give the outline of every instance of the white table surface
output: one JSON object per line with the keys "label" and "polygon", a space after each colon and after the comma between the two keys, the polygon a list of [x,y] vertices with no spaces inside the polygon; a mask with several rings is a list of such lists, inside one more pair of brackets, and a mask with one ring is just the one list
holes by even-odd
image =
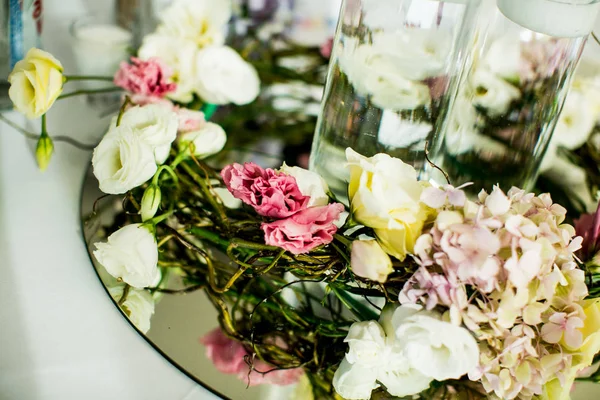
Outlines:
{"label": "white table surface", "polygon": [[[37,170],[33,158],[33,143],[24,139],[19,133],[0,122],[0,315],[0,400],[70,399],[183,400],[216,399],[213,395],[187,377],[159,355],[128,323],[110,300],[91,266],[81,235],[79,212],[80,185],[92,154],[58,142],[51,165],[44,174]],[[44,0],[44,46],[62,60],[67,73],[72,65],[68,45],[68,26],[72,19],[86,11],[82,0]],[[101,134],[106,121],[101,121],[79,98],[59,103],[49,116],[48,126],[51,133],[69,135],[90,143]],[[25,119],[12,112],[10,118],[25,124]]]}

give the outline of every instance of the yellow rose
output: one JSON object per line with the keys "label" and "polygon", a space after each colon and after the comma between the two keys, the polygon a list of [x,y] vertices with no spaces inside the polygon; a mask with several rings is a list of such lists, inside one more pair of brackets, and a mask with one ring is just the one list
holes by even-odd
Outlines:
{"label": "yellow rose", "polygon": [[600,301],[596,299],[584,301],[584,312],[586,317],[584,321],[584,326],[581,330],[584,338],[583,345],[578,349],[574,349],[572,367],[565,375],[565,380],[563,384],[557,379],[553,379],[544,386],[543,400],[569,400],[571,388],[575,380],[577,373],[583,369],[589,367],[592,363],[594,357],[600,350]]}
{"label": "yellow rose", "polygon": [[30,119],[38,118],[47,112],[62,91],[63,83],[63,68],[60,62],[50,54],[37,48],[32,48],[28,52],[24,59],[16,63],[16,64],[8,79],[11,85],[9,91],[9,96],[17,110],[25,115]]}
{"label": "yellow rose", "polygon": [[382,246],[387,253],[401,260],[405,258],[407,253],[412,252],[416,239],[420,236],[424,223],[428,216],[428,208],[419,200],[424,187],[422,182],[417,181],[417,174],[414,168],[398,159],[385,154],[378,154],[370,158],[365,157],[348,148],[346,155],[350,171],[349,194],[350,204],[354,220],[361,224],[373,228]]}

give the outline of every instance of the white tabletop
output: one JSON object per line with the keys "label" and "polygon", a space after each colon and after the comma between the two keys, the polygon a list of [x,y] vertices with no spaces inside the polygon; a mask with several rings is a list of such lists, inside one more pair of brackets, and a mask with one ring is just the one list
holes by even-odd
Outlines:
{"label": "white tabletop", "polygon": [[[214,399],[213,395],[188,378],[159,355],[128,323],[110,300],[91,266],[81,235],[79,212],[80,188],[91,154],[57,142],[53,160],[45,174],[37,170],[33,158],[34,143],[23,138],[19,133],[0,122],[0,303],[0,398],[24,400],[47,399],[125,399],[130,400],[175,399],[179,400]],[[101,121],[79,98],[59,103],[49,116],[49,131],[54,134],[66,134],[90,143],[101,134],[106,121]],[[44,45],[61,59],[69,71],[68,26],[72,19],[86,11],[80,0],[44,0]],[[27,122],[14,112],[10,118],[23,123]]]}

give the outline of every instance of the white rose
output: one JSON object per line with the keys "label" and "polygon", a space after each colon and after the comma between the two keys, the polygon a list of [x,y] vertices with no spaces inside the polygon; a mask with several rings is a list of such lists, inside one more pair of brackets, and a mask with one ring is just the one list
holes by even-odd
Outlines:
{"label": "white rose", "polygon": [[351,210],[356,221],[364,225],[375,229],[379,242],[387,253],[401,260],[411,251],[417,238],[420,236],[427,213],[425,206],[420,201],[423,186],[417,179],[417,173],[413,167],[385,154],[378,154],[370,158],[365,157],[348,148],[346,154],[350,175],[350,180],[348,190]]}
{"label": "white rose", "polygon": [[196,44],[192,41],[167,35],[154,33],[145,36],[141,46],[138,52],[138,57],[145,60],[154,57],[158,57],[173,70],[173,76],[170,78],[178,85],[175,91],[166,95],[171,99],[183,103],[187,103],[193,101],[193,94],[196,81],[195,62],[195,58],[198,51]]}
{"label": "white rose", "polygon": [[166,9],[161,14],[161,24],[157,27],[157,32],[178,38],[183,38],[194,42],[200,48],[212,45],[222,45],[225,41],[225,35],[227,31],[227,24],[231,18],[232,14],[232,7],[231,0],[176,0]]}
{"label": "white rose", "polygon": [[99,144],[94,150],[92,159],[93,173],[99,182],[100,188],[104,193],[113,194],[122,194],[146,182],[154,175],[157,170],[153,148],[137,135],[127,126],[118,126],[105,135]]}
{"label": "white rose", "polygon": [[[155,305],[152,296],[148,291],[131,288],[128,292],[125,301],[122,303],[121,308],[125,313],[136,328],[141,332],[145,334],[149,331],[151,318],[154,313]],[[109,293],[114,300],[118,302],[122,297],[124,289],[124,285],[109,288]]]}
{"label": "white rose", "polygon": [[225,46],[212,46],[201,50],[196,57],[195,64],[197,76],[195,89],[199,96],[206,102],[219,105],[231,103],[238,105],[248,104],[255,100],[259,93],[260,87],[260,80],[256,69],[248,63],[232,48]]}
{"label": "white rose", "polygon": [[7,79],[10,84],[9,96],[14,105],[15,109],[23,114],[30,119],[34,119],[40,117],[47,112],[61,93],[63,88],[63,68],[61,63],[49,53],[32,47],[28,52],[23,60],[17,62]]}
{"label": "white rose", "polygon": [[95,244],[96,249],[93,253],[100,264],[106,269],[108,273],[135,288],[144,288],[153,284],[161,277],[157,266],[158,260],[158,249],[154,234],[146,227],[141,224],[132,224],[123,227],[109,236],[106,242]]}
{"label": "white rose", "polygon": [[351,252],[351,270],[358,276],[382,283],[386,281],[389,274],[393,271],[392,262],[390,258],[375,239],[367,239],[363,240],[356,240],[352,243]]}
{"label": "white rose", "polygon": [[290,167],[284,163],[279,171],[290,176],[294,177],[302,195],[306,196],[310,196],[310,200],[307,207],[318,206],[323,206],[329,204],[329,187],[323,178],[317,173],[298,167]]}
{"label": "white rose", "polygon": [[[126,126],[132,129],[134,133],[138,136],[154,150],[155,159],[157,164],[161,164],[165,162],[169,155],[172,142],[176,139],[179,123],[179,118],[176,112],[171,109],[160,104],[150,104],[142,106],[137,106],[130,108],[123,114],[119,126]],[[112,121],[111,129],[116,128],[116,117]]]}
{"label": "white rose", "polygon": [[490,116],[499,116],[505,113],[512,102],[520,97],[521,93],[517,88],[488,70],[480,68],[473,74],[471,84],[474,92],[473,99],[474,104],[485,109]]}
{"label": "white rose", "polygon": [[227,136],[223,128],[219,125],[208,121],[202,128],[196,131],[186,132],[180,135],[178,140],[180,149],[189,148],[191,143],[194,152],[194,156],[201,158],[205,158],[220,152],[226,144]]}
{"label": "white rose", "polygon": [[430,91],[427,85],[408,79],[402,75],[398,57],[387,52],[387,49],[364,44],[355,48],[350,41],[345,47],[340,60],[340,68],[347,76],[349,81],[357,92],[364,96],[371,96],[372,103],[378,107],[397,111],[404,110],[412,110],[429,104],[431,100]]}
{"label": "white rose", "polygon": [[476,368],[479,362],[479,348],[476,340],[466,329],[441,320],[441,315],[423,310],[421,306],[409,305],[404,305],[397,308],[393,313],[391,323],[395,331],[395,343],[401,346],[403,355],[407,358],[409,365],[421,374],[438,381],[442,381],[450,379],[458,379]]}

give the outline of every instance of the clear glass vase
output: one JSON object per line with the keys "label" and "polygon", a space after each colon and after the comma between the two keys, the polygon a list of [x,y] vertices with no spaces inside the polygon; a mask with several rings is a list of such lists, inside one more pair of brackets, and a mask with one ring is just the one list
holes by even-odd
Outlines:
{"label": "clear glass vase", "polygon": [[536,180],[541,162],[549,143],[565,99],[572,76],[597,15],[600,4],[597,0],[499,0],[490,2],[485,23],[480,24],[470,66],[462,76],[457,95],[450,103],[448,109],[442,111],[443,119],[440,131],[441,140],[432,148],[431,157],[449,176],[452,183],[474,182],[473,190],[490,189],[497,183],[506,191],[513,186],[531,189]]}
{"label": "clear glass vase", "polygon": [[465,55],[479,0],[345,0],[342,5],[320,117],[318,122],[311,152],[310,167],[324,177],[335,194],[342,198],[346,196],[348,173],[345,168],[345,150],[348,146],[367,156],[382,152],[398,157],[414,166],[420,172],[424,171],[426,141],[432,137],[439,111],[451,96],[454,79],[460,71]]}

